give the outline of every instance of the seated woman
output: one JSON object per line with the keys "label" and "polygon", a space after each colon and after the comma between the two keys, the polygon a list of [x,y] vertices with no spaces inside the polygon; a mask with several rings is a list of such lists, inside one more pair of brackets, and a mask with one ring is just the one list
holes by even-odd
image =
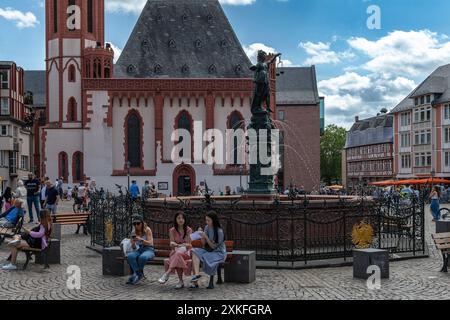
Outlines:
{"label": "seated woman", "polygon": [[180,282],[175,287],[175,289],[180,289],[184,288],[183,273],[187,276],[191,276],[191,268],[192,264],[191,255],[191,239],[192,229],[187,226],[187,220],[184,212],[179,212],[175,214],[174,221],[174,227],[170,229],[169,233],[170,239],[170,245],[172,249],[169,259],[165,259],[164,263],[166,272],[163,275],[159,280],[160,284],[165,284],[169,279],[170,274],[176,271]]}
{"label": "seated woman", "polygon": [[132,276],[131,276],[127,282],[127,284],[131,284],[136,285],[144,276],[144,268],[148,260],[151,260],[155,258],[154,245],[152,231],[143,220],[144,219],[140,216],[133,217],[134,234],[131,238],[131,242],[132,248],[137,251],[132,252],[127,256],[127,260],[133,272]]}
{"label": "seated woman", "polygon": [[218,266],[225,261],[227,256],[225,243],[224,242],[224,233],[219,221],[217,214],[214,212],[209,212],[206,216],[206,226],[204,231],[199,231],[202,237],[201,241],[204,248],[194,248],[192,251],[192,261],[194,272],[194,276],[191,280],[191,289],[198,288],[198,281],[201,277],[200,272],[200,265],[202,262],[204,274],[205,273],[210,276],[210,280],[208,289],[214,289],[214,276],[217,272]]}
{"label": "seated woman", "polygon": [[26,229],[28,228],[23,228],[24,232],[20,235],[15,236],[14,240],[13,240],[8,244],[11,248],[11,257],[10,263],[2,268],[4,270],[17,270],[17,264],[16,266],[18,251],[29,248],[34,248],[44,250],[48,247],[49,241],[51,235],[52,225],[52,220],[51,215],[49,210],[42,210],[40,214],[41,219],[39,225],[31,230]]}
{"label": "seated woman", "polygon": [[16,199],[15,204],[14,202],[14,207],[9,208],[7,211],[2,214],[0,214],[0,228],[14,228],[16,227],[18,223],[20,218],[24,216],[24,211],[22,207],[23,203],[21,199]]}

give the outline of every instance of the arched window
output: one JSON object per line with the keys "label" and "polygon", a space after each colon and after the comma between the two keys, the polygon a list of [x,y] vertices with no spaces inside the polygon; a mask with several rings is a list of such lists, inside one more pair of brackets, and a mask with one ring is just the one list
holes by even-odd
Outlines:
{"label": "arched window", "polygon": [[130,162],[130,168],[141,168],[142,166],[142,120],[140,116],[136,111],[131,111],[127,117],[126,122],[126,142],[127,146],[126,149],[127,157],[126,161]]}
{"label": "arched window", "polygon": [[93,77],[91,75],[91,62],[88,60],[86,60],[86,72],[85,76],[88,78],[89,78]]}
{"label": "arched window", "polygon": [[72,122],[76,122],[77,120],[77,105],[76,101],[72,96],[69,100],[68,104],[67,117],[67,121]]}
{"label": "arched window", "polygon": [[[233,111],[235,112],[231,113],[228,119],[228,123],[227,125],[228,129],[230,129],[235,130],[235,131],[240,129],[245,130],[245,124],[243,116],[237,111]],[[233,158],[232,165],[240,165],[238,157],[239,153],[239,149],[244,147],[241,145],[239,145],[239,141],[237,136],[235,136],[233,140],[233,145],[232,149],[233,153]]]}
{"label": "arched window", "polygon": [[84,161],[83,157],[83,153],[82,153],[78,151],[73,154],[72,170],[73,182],[82,182],[84,179],[84,165],[83,161]]}
{"label": "arched window", "polygon": [[63,178],[66,182],[68,179],[68,158],[67,153],[63,152],[60,152],[58,158],[58,169],[59,177],[63,177]]}
{"label": "arched window", "polygon": [[69,79],[67,80],[70,82],[75,82],[76,80],[76,69],[74,65],[72,63],[69,67],[68,75]]}
{"label": "arched window", "polygon": [[[184,129],[191,133],[191,141],[192,139],[193,130],[192,123],[192,118],[188,112],[187,111],[183,111],[177,116],[176,121],[175,128],[178,129]],[[179,155],[180,159],[184,157],[184,150],[181,150]],[[179,138],[178,144],[179,143],[183,142],[183,138],[181,135]]]}
{"label": "arched window", "polygon": [[105,63],[104,74],[104,78],[109,78],[111,77],[111,73],[110,71],[111,69],[109,63],[107,63],[106,65]]}
{"label": "arched window", "polygon": [[100,60],[99,59],[95,59],[94,62],[94,76],[92,77],[97,78],[101,78],[102,65]]}

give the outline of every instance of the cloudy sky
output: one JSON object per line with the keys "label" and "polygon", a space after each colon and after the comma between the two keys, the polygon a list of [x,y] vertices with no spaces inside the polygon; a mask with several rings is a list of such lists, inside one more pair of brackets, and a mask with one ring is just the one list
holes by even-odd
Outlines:
{"label": "cloudy sky", "polygon": [[[391,109],[432,71],[440,65],[450,63],[450,32],[445,13],[450,12],[450,0],[377,0],[220,0],[241,42],[252,59],[259,48],[283,52],[283,66],[303,66],[316,65],[318,76],[320,94],[326,97],[326,120],[328,124],[333,123],[349,128],[355,115],[368,118],[384,107]],[[44,0],[0,0],[0,60],[14,60],[26,69],[43,69],[45,52],[44,41]],[[123,48],[146,0],[105,0],[107,8],[106,17],[106,39],[115,46],[117,54]],[[369,15],[367,9],[376,4],[381,10],[381,29],[368,29],[367,22]]]}

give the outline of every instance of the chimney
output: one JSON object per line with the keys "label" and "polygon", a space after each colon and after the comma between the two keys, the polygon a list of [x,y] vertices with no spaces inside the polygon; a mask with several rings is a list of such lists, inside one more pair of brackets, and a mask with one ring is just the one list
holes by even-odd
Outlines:
{"label": "chimney", "polygon": [[355,116],[355,122],[358,122],[359,120],[359,116]]}

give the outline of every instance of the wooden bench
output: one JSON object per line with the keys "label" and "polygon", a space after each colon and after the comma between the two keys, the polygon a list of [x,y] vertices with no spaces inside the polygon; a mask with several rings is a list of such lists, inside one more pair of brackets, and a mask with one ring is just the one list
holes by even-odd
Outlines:
{"label": "wooden bench", "polygon": [[13,238],[14,236],[19,234],[23,226],[24,221],[24,217],[20,217],[17,223],[15,228],[0,228],[0,245],[3,243],[6,238]]}
{"label": "wooden bench", "polygon": [[[49,240],[47,248],[45,250],[33,248],[21,249],[18,251],[25,253],[26,257],[26,262],[24,263],[23,270],[26,270],[29,263],[33,258],[31,257],[34,255],[36,259],[36,254],[40,254],[43,260],[44,265],[44,269],[49,269],[50,267],[48,263],[48,252],[50,249],[51,244],[51,240]],[[10,255],[7,260],[7,261],[11,261],[11,255]]]}
{"label": "wooden bench", "polygon": [[84,234],[87,235],[88,233],[88,223],[90,215],[90,213],[70,213],[68,214],[60,214],[54,215],[52,216],[53,222],[54,223],[62,225],[78,225],[77,229],[76,234],[79,234],[80,228],[83,227]]}
{"label": "wooden bench", "polygon": [[[171,253],[172,249],[170,245],[170,240],[166,239],[154,239],[155,259],[151,260],[146,263],[149,265],[163,265],[165,260],[169,258]],[[222,270],[226,265],[230,263],[233,255],[232,253],[234,248],[234,241],[225,241],[225,244],[227,252],[227,257],[225,262],[220,264],[217,273],[218,279],[217,284],[223,284]],[[201,247],[201,241],[193,241],[191,245],[195,248]],[[119,257],[118,259],[122,260],[126,260],[126,257]],[[192,261],[188,261],[188,263],[192,263]]]}
{"label": "wooden bench", "polygon": [[450,233],[438,233],[440,234],[436,234],[432,235],[432,237],[436,246],[438,250],[440,250],[443,256],[443,267],[441,271],[446,273],[448,272],[448,268],[450,249]]}

